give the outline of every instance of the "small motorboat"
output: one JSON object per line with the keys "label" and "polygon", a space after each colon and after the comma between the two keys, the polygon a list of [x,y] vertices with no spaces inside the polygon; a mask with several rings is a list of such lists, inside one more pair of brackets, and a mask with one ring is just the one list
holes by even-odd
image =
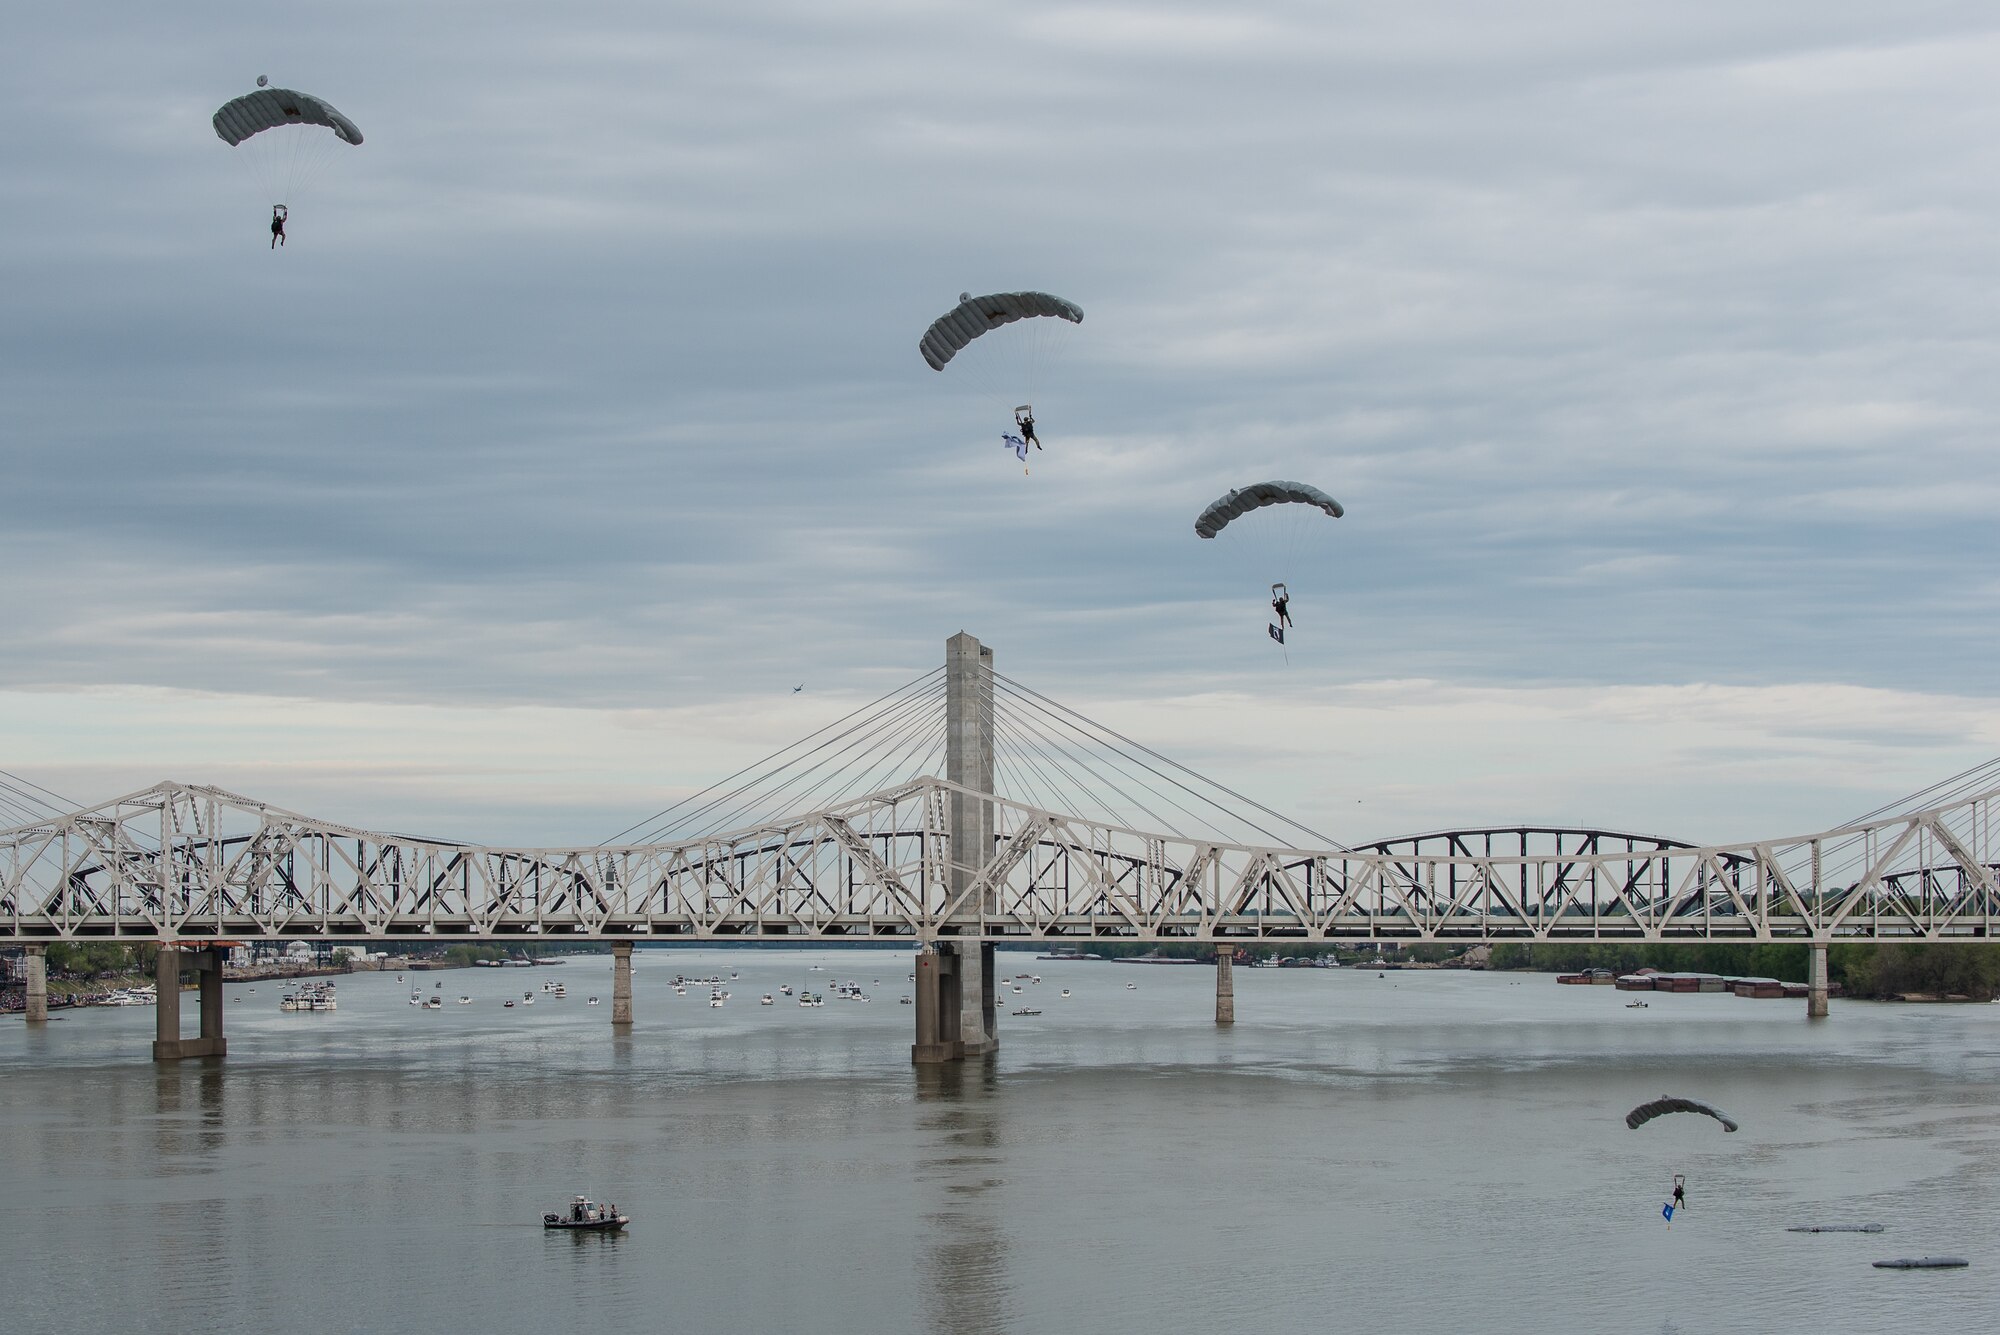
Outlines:
{"label": "small motorboat", "polygon": [[512,999],[508,999],[503,1002],[503,1008],[513,1008],[516,1004]]}
{"label": "small motorboat", "polygon": [[462,995],[457,999],[458,1004],[465,1005],[471,1004],[472,1000],[469,995]]}
{"label": "small motorboat", "polygon": [[1132,982],[1127,982],[1126,987],[1127,990],[1136,990],[1136,983]]}
{"label": "small motorboat", "polygon": [[782,985],[780,989],[781,994],[788,997],[793,996],[793,988],[789,985]]}
{"label": "small motorboat", "polygon": [[588,998],[587,1005],[594,1006],[599,1004],[599,1000],[595,995]]}
{"label": "small motorboat", "polygon": [[1071,996],[1071,989],[1062,989],[1060,993],[1061,997],[1067,998]]}
{"label": "small motorboat", "polygon": [[1016,1016],[1039,1016],[1042,1012],[1038,1009],[1024,1006],[1011,1010],[1010,1014]]}
{"label": "small motorboat", "polygon": [[424,1004],[424,1009],[437,1010],[442,1009],[443,1003],[442,996],[434,995],[428,998]]}
{"label": "small motorboat", "polygon": [[1638,1009],[1649,1008],[1649,1003],[1642,1000],[1635,1000],[1627,1003],[1625,1008],[1630,1009]]}
{"label": "small motorboat", "polygon": [[899,997],[899,1003],[907,1005],[909,1004],[913,1004],[913,999],[907,995]]}
{"label": "small motorboat", "polygon": [[765,1006],[771,1006],[775,1004],[775,997],[771,994],[763,994],[760,999],[760,1005]]}
{"label": "small motorboat", "polygon": [[708,1004],[712,1008],[719,1008],[723,1007],[725,1003],[723,998],[718,996],[711,997]]}
{"label": "small motorboat", "polygon": [[543,1226],[548,1229],[607,1232],[619,1230],[630,1223],[630,1218],[618,1213],[615,1204],[598,1205],[582,1196],[576,1196],[564,1213],[544,1213]]}

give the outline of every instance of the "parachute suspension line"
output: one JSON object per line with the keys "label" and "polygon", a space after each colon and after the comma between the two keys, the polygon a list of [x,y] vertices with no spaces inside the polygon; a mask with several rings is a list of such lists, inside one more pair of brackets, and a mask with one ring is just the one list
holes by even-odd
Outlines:
{"label": "parachute suspension line", "polygon": [[[656,841],[661,833],[707,816],[778,778],[786,767],[866,732],[917,698],[942,692],[945,669],[941,664],[828,724],[808,736],[771,753],[723,779],[676,802],[605,840],[603,845]],[[646,831],[639,840],[628,837]]]}

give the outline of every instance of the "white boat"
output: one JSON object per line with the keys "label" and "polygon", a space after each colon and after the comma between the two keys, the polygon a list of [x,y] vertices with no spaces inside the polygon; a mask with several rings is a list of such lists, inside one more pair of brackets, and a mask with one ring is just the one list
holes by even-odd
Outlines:
{"label": "white boat", "polygon": [[1136,983],[1132,982],[1127,982],[1125,986],[1127,990],[1136,990]]}
{"label": "white boat", "polygon": [[1062,989],[1060,993],[1061,997],[1067,998],[1071,996],[1071,989]]}
{"label": "white boat", "polygon": [[465,1005],[471,1004],[472,1000],[469,995],[462,995],[457,998],[458,1004]]}
{"label": "white boat", "polygon": [[710,998],[708,1005],[712,1008],[719,1008],[724,1005],[724,1001],[720,996],[715,996]]}
{"label": "white boat", "polygon": [[783,985],[780,990],[781,994],[788,997],[793,996],[793,988],[789,985]]}
{"label": "white boat", "polygon": [[599,998],[592,996],[588,998],[587,1004],[591,1006],[595,1006],[599,1004]]}
{"label": "white boat", "polygon": [[508,1008],[513,1008],[516,1004],[512,999],[503,1000],[503,1007]]}
{"label": "white boat", "polygon": [[442,996],[434,995],[427,999],[424,1005],[424,1009],[441,1010],[443,1005],[443,1001]]}
{"label": "white boat", "polygon": [[899,997],[899,1004],[913,1004],[913,999],[907,995]]}
{"label": "white boat", "polygon": [[773,994],[763,994],[760,1000],[760,1005],[765,1006],[771,1006],[775,1004],[775,1000]]}

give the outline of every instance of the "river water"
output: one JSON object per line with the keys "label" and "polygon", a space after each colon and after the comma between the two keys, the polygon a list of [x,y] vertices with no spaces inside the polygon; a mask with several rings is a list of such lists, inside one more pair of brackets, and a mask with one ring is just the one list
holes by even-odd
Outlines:
{"label": "river water", "polygon": [[[610,1032],[608,956],[541,968],[341,977],[336,1014],[280,1014],[278,983],[228,986],[228,1059],[151,1064],[151,1009],[71,1011],[41,1030],[0,1022],[0,1185],[13,1222],[0,1246],[0,1300],[12,1330],[720,1333],[1370,1331],[1882,1332],[1971,1328],[2000,1310],[2000,1007],[1836,1004],[1830,1021],[1808,1023],[1801,1003],[1661,995],[1640,1011],[1611,989],[1558,987],[1545,975],[1238,969],[1238,1025],[1213,1027],[1212,969],[998,957],[1040,1016],[1005,1016],[997,1057],[940,1071],[912,1070],[907,951],[687,951],[638,952],[633,1033]],[[614,1200],[635,1222],[623,1237],[546,1234],[537,1221],[578,1192]],[[1627,1131],[1622,1113],[1661,1092],[1703,1097],[1733,1114],[1741,1133],[1686,1115]],[[834,979],[860,981],[872,1001],[758,1005],[785,983],[831,994]],[[1928,1254],[1968,1256],[1963,1272],[1882,1272],[1870,1260]],[[674,973],[721,974],[732,996],[722,1009],[668,986]],[[1788,1234],[1787,1225],[1873,1221],[1888,1227],[1874,1236]],[[1689,1208],[1668,1225],[1659,1213],[1676,1171],[1687,1175]],[[447,998],[435,1013],[407,1004],[412,984]]]}

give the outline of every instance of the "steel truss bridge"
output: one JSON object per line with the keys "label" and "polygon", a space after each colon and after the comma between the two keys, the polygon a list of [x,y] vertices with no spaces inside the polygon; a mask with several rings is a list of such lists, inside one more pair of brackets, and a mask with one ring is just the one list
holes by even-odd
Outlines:
{"label": "steel truss bridge", "polygon": [[1127,940],[1168,942],[1687,941],[1724,942],[1990,939],[2000,914],[1993,818],[2000,788],[1810,835],[1706,848],[1606,832],[1522,828],[1436,833],[1356,848],[1292,848],[1152,832],[996,796],[987,788],[925,776],[800,814],[699,838],[563,849],[483,847],[388,834],[329,823],[210,787],[166,783],[81,811],[0,832],[0,941],[519,939],[542,940]]}

